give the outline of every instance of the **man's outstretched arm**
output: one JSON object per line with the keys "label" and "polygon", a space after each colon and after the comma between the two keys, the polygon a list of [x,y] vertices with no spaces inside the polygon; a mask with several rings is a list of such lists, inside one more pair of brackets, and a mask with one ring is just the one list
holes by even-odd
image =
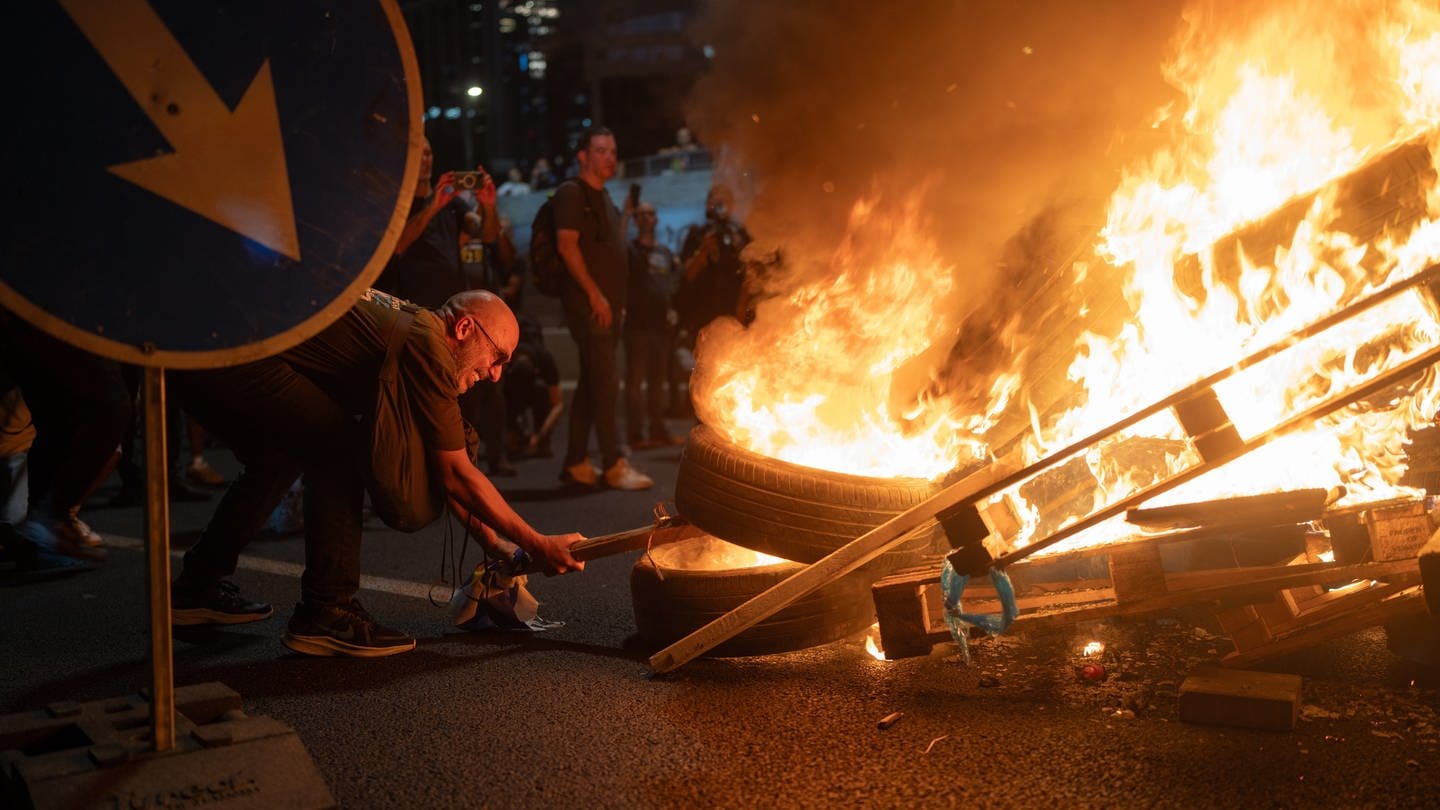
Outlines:
{"label": "man's outstretched arm", "polygon": [[545,535],[537,531],[513,510],[490,481],[474,465],[463,449],[434,452],[435,465],[448,496],[467,513],[526,550],[549,574],[583,570],[584,564],[571,556],[568,548],[585,537],[580,534]]}

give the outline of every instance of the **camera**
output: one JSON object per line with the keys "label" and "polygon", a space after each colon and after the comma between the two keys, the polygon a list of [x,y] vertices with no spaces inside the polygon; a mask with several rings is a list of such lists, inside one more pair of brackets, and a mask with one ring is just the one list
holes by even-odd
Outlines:
{"label": "camera", "polygon": [[484,185],[487,173],[478,171],[467,171],[465,172],[454,172],[452,176],[454,189],[458,192],[468,190],[472,191],[480,189]]}

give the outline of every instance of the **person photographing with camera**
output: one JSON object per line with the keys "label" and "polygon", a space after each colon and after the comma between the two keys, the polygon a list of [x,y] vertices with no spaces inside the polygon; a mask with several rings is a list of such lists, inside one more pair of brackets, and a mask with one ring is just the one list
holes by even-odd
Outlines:
{"label": "person photographing with camera", "polygon": [[[437,309],[455,294],[485,286],[473,283],[462,261],[462,242],[479,241],[478,251],[469,248],[470,258],[483,264],[496,249],[500,234],[500,218],[496,210],[497,187],[482,166],[471,172],[447,172],[433,178],[434,160],[430,142],[424,139],[410,215],[396,245],[394,255],[374,287],[428,309]],[[504,445],[504,395],[499,385],[484,380],[460,400],[462,414],[483,439],[488,473],[492,475],[515,475]],[[473,205],[466,199],[473,196]]]}
{"label": "person photographing with camera", "polygon": [[[499,235],[499,218],[495,210],[496,190],[493,181],[482,167],[471,173],[447,172],[433,179],[433,152],[427,138],[423,144],[410,215],[397,243],[393,257],[374,287],[428,308],[437,308],[452,295],[470,288],[460,261],[460,237],[462,233],[479,238],[482,243],[493,244]],[[472,190],[477,204],[473,208],[460,193]]]}
{"label": "person photographing with camera", "polygon": [[733,194],[727,186],[715,183],[707,194],[704,223],[689,226],[682,244],[681,256],[683,271],[675,301],[679,319],[681,344],[692,349],[699,330],[717,317],[726,316],[739,317],[745,278],[745,268],[739,254],[751,240],[747,231],[730,216],[733,209]]}

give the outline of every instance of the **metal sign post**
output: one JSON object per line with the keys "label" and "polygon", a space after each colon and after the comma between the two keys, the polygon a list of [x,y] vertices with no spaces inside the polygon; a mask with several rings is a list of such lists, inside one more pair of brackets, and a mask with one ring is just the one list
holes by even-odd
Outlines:
{"label": "metal sign post", "polygon": [[173,653],[170,596],[168,478],[164,369],[147,367],[143,371],[141,395],[146,442],[145,533],[146,539],[148,610],[150,633],[152,736],[154,750],[161,752],[171,750],[175,744]]}
{"label": "metal sign post", "polygon": [[[0,132],[0,145],[14,163],[7,181],[11,215],[1,222],[0,304],[39,329],[95,354],[142,367],[147,484],[146,507],[153,753],[184,753],[196,731],[197,716],[215,723],[214,700],[197,698],[194,718],[176,712],[171,637],[165,369],[204,369],[239,364],[281,352],[324,329],[357,301],[390,258],[410,209],[423,136],[418,66],[397,0],[175,3],[154,5],[146,0],[36,0],[12,10],[12,28],[39,47],[11,50],[3,59],[24,59],[12,108],[27,111]],[[109,772],[104,789],[124,805],[124,780]],[[63,785],[50,794],[29,784],[28,793],[63,802]]]}

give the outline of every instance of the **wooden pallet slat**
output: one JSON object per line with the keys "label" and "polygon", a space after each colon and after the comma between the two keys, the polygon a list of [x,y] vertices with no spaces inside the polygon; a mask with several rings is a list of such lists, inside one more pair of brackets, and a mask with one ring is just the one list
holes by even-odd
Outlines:
{"label": "wooden pallet slat", "polygon": [[[1313,626],[1338,622],[1366,607],[1392,598],[1421,582],[1416,558],[1362,563],[1309,562],[1305,553],[1278,564],[1171,573],[1164,572],[1158,550],[1163,538],[1147,538],[1106,548],[1111,580],[1070,583],[1078,587],[1060,591],[1033,588],[1016,593],[1021,613],[1015,623],[1017,629],[1035,629],[1127,615],[1139,615],[1196,604],[1215,603],[1217,619],[1242,656],[1228,659],[1230,666],[1270,654],[1261,651],[1290,649],[1292,642],[1276,647],[1277,642],[1294,637],[1321,640]],[[872,587],[880,628],[880,643],[888,659],[928,654],[933,645],[951,640],[942,618],[943,599],[936,570],[926,571],[906,571],[878,581]],[[980,613],[999,612],[999,604],[992,589],[978,584],[964,594],[966,611]],[[1328,589],[1324,586],[1355,581],[1352,589]]]}

